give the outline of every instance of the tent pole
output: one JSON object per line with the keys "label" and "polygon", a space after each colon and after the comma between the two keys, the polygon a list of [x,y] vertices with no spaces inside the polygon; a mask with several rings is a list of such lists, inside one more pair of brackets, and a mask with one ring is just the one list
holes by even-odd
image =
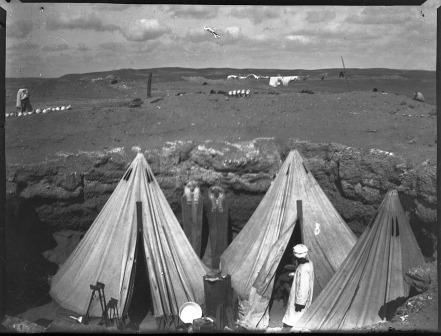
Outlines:
{"label": "tent pole", "polygon": [[296,224],[300,225],[301,241],[303,243],[304,243],[303,234],[303,215],[302,200],[298,200],[296,201],[297,205],[297,219],[298,223]]}
{"label": "tent pole", "polygon": [[[437,166],[439,167],[441,163],[439,146],[441,137],[440,135],[439,128],[441,112],[441,47],[441,6],[437,8],[437,41],[436,64],[436,90],[437,94],[436,98],[437,112],[437,155]],[[441,306],[441,294],[438,290],[438,330],[441,330],[441,320],[440,316]],[[440,274],[441,270],[441,264],[439,258],[440,253],[438,253],[440,249],[440,244],[437,244],[437,274]],[[438,224],[438,230],[437,234],[438,242],[441,236],[441,229]],[[439,201],[441,194],[441,189],[437,187],[437,197]],[[437,206],[437,212],[438,218],[440,218],[441,212],[441,208]],[[439,178],[439,173],[437,175]]]}
{"label": "tent pole", "polygon": [[3,61],[0,64],[0,319],[3,319],[6,309],[7,296],[6,283],[6,245],[5,226],[6,228],[5,217],[6,189],[5,137],[5,67],[6,33],[6,11],[2,8],[0,8],[0,49]]}

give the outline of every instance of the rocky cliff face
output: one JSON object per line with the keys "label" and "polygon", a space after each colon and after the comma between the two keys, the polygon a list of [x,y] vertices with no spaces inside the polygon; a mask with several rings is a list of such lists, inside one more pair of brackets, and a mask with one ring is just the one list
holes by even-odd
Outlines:
{"label": "rocky cliff face", "polygon": [[[390,153],[378,150],[362,150],[337,144],[318,144],[292,139],[285,143],[272,138],[260,138],[253,141],[237,143],[193,142],[167,142],[163,147],[149,150],[145,153],[159,183],[178,219],[180,220],[180,197],[185,183],[190,179],[199,180],[205,193],[209,186],[218,183],[226,189],[230,207],[231,224],[234,231],[239,231],[250,217],[268,188],[289,150],[295,148],[299,150],[313,174],[338,211],[356,233],[360,234],[373,216],[383,197],[390,188],[398,189],[403,205],[409,212],[412,226],[425,256],[432,256],[436,248],[435,234],[436,222],[436,163],[424,162],[417,166],[410,165],[405,159]],[[31,205],[42,222],[53,232],[65,230],[86,231],[115,187],[134,155],[131,151],[120,148],[105,152],[61,153],[55,159],[31,165],[7,167],[8,181],[8,199],[21,199]]]}

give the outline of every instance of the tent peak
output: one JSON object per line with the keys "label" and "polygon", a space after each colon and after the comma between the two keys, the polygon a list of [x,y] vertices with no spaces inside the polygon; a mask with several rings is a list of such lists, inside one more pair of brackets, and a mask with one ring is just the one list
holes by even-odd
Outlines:
{"label": "tent peak", "polygon": [[390,196],[398,196],[398,191],[395,189],[393,189],[388,192]]}
{"label": "tent peak", "polygon": [[142,150],[141,151],[141,147],[137,146],[133,146],[131,149],[132,151],[138,154],[140,154]]}

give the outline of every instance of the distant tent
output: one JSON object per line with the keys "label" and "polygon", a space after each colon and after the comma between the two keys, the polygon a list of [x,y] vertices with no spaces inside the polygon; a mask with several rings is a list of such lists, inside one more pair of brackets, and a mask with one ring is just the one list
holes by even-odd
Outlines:
{"label": "distant tent", "polygon": [[282,77],[280,76],[273,76],[275,77],[270,77],[269,80],[269,85],[273,87],[275,87],[279,86],[282,82]]}
{"label": "distant tent", "polygon": [[288,86],[291,81],[299,81],[300,79],[300,77],[298,76],[283,76],[282,78],[282,82],[283,86]]}
{"label": "distant tent", "polygon": [[273,87],[276,87],[281,85],[282,84],[284,86],[288,86],[291,81],[296,81],[300,80],[300,77],[298,76],[273,76],[275,77],[270,77],[269,85]]}
{"label": "distant tent", "polygon": [[[98,281],[105,284],[105,294],[107,299],[113,297],[118,300],[118,312],[127,312],[135,284],[136,258],[144,251],[150,287],[151,301],[155,317],[177,316],[181,305],[189,300],[204,304],[204,292],[203,277],[207,270],[193,250],[170,207],[142,153],[138,153],[114,191],[84,237],[71,255],[52,279],[50,294],[55,301],[63,307],[85,315],[91,294],[90,285]],[[98,299],[91,307],[91,316],[102,316]]]}
{"label": "distant tent", "polygon": [[[275,274],[282,257],[294,232],[299,231],[301,236],[296,238],[304,243],[310,248],[310,256],[314,264],[315,272],[314,293],[320,293],[347,255],[356,242],[356,237],[335,209],[311,173],[306,167],[301,156],[297,151],[293,150],[289,154],[272,184],[259,205],[247,223],[221,257],[221,268],[223,273],[231,274],[232,285],[239,297],[241,324],[248,328],[266,328],[268,321],[268,305],[273,289]],[[297,219],[296,200],[302,200],[303,220],[299,230],[294,231]]]}
{"label": "distant tent", "polygon": [[377,215],[362,235],[342,265],[316,299],[302,317],[296,327],[314,330],[335,330],[350,329],[370,325],[379,322],[387,315],[391,305],[399,298],[409,297],[409,288],[404,279],[404,275],[408,269],[425,263],[424,259],[409,224],[408,219],[400,203],[397,191],[393,190],[388,192],[378,210]]}

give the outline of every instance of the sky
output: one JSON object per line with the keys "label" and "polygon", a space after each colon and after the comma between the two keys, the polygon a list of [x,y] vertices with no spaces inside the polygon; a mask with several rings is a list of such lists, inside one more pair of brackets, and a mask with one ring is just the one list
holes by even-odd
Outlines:
{"label": "sky", "polygon": [[[282,69],[310,69],[341,68],[341,55],[347,68],[382,68],[436,70],[436,8],[441,6],[441,0],[429,0],[420,6],[371,7],[353,6],[214,6],[202,5],[159,5],[36,3],[2,2],[1,6],[7,11],[6,77],[56,77],[71,73],[85,73],[127,68],[137,69],[174,66],[194,68],[216,67]],[[222,36],[217,39],[203,29],[204,25],[211,27]]]}

